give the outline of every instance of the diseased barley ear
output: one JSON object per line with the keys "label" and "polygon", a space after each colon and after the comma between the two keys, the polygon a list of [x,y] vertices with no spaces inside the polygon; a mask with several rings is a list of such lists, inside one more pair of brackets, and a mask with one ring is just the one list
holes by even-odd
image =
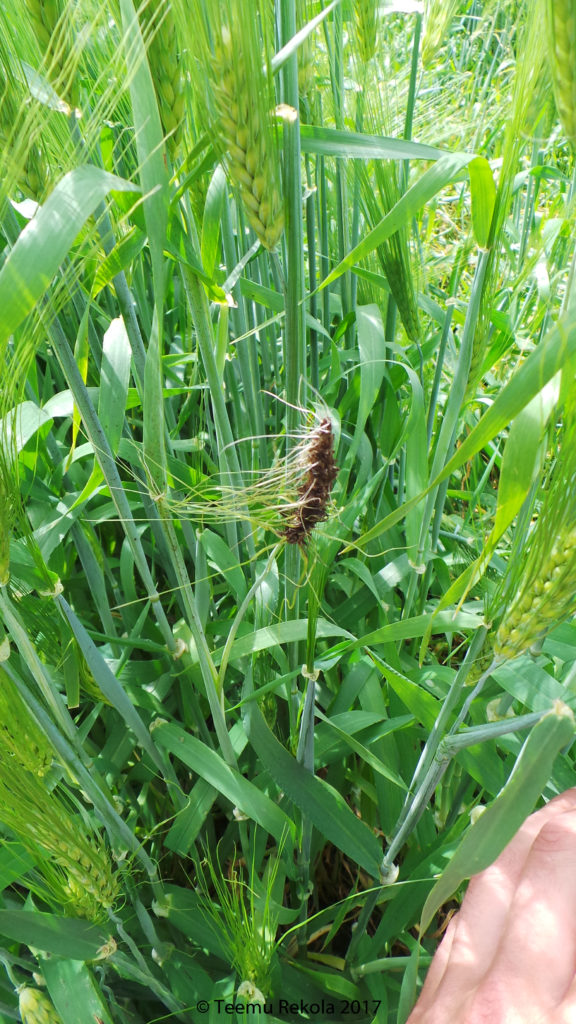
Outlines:
{"label": "diseased barley ear", "polygon": [[290,522],[283,532],[283,536],[288,543],[304,546],[315,526],[327,518],[327,507],[333,485],[338,473],[334,459],[332,427],[330,419],[326,417],[311,433],[300,449],[298,457],[303,473],[303,479],[298,491],[298,501],[295,507],[290,513]]}
{"label": "diseased barley ear", "polygon": [[574,146],[576,139],[576,0],[546,0],[546,13],[550,64],[552,76],[554,94],[561,124],[566,136]]}

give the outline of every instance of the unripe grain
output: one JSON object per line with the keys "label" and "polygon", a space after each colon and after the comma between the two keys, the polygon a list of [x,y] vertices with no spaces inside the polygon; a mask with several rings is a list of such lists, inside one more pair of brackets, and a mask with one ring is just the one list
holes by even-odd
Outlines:
{"label": "unripe grain", "polygon": [[108,852],[99,837],[85,823],[80,813],[76,811],[54,790],[49,791],[42,781],[15,761],[11,762],[5,755],[0,760],[0,819],[38,860],[38,873],[42,877],[51,896],[68,913],[97,922],[105,919],[118,894],[117,876],[113,873]]}
{"label": "unripe grain", "polygon": [[7,673],[0,668],[0,752],[35,775],[44,776],[52,764],[54,753],[46,738],[39,728]]}
{"label": "unripe grain", "polygon": [[78,100],[78,84],[76,80],[76,70],[78,55],[73,52],[72,28],[68,10],[64,8],[64,0],[24,0],[43,61],[43,67],[58,95],[68,102],[71,107],[76,107]]}

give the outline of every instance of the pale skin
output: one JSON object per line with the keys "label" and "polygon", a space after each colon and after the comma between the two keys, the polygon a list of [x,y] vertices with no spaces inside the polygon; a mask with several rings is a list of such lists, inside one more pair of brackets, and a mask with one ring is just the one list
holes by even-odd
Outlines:
{"label": "pale skin", "polygon": [[551,800],[545,807],[530,816],[493,865],[472,878],[459,913],[452,920],[435,955],[420,996],[407,1024],[576,1024],[576,787]]}

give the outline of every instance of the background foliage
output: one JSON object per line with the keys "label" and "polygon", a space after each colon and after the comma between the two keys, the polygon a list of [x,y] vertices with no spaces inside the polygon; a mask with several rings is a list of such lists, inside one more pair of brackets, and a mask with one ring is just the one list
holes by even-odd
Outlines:
{"label": "background foliage", "polygon": [[405,1021],[454,895],[466,878],[492,860],[538,801],[573,785],[575,452],[576,323],[571,295],[574,253],[571,46],[564,5],[500,0],[379,4],[372,0],[192,0],[111,3],[19,0],[0,4],[1,136],[0,643],[0,1019],[71,1024],[231,1018],[231,1003],[271,1020]]}

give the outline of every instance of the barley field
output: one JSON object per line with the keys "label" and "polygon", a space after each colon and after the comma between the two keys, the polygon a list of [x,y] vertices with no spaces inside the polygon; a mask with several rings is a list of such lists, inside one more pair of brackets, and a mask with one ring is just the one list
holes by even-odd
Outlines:
{"label": "barley field", "polygon": [[231,1020],[405,1023],[440,938],[472,875],[491,863],[536,806],[575,784],[576,628],[576,338],[575,266],[576,20],[571,0],[113,0],[0,0],[0,1024],[147,1024]]}

